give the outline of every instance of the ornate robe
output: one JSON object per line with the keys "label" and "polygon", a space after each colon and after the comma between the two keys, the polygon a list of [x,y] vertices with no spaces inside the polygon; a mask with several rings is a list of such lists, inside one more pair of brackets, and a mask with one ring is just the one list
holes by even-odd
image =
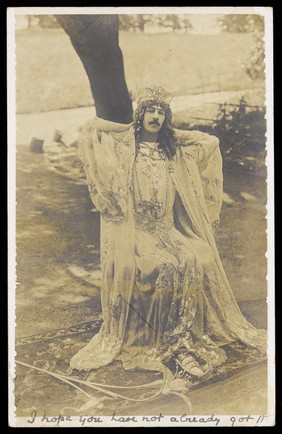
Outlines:
{"label": "ornate robe", "polygon": [[165,364],[183,354],[191,354],[207,371],[224,361],[226,357],[222,345],[235,340],[239,340],[262,351],[266,350],[266,331],[254,328],[242,315],[230,287],[219,256],[212,229],[217,224],[222,203],[222,162],[217,138],[201,132],[175,130],[177,145],[177,153],[171,161],[158,149],[157,144],[141,143],[139,153],[136,152],[133,126],[114,123],[95,118],[85,124],[79,139],[79,154],[85,168],[91,199],[101,215],[101,259],[102,279],[101,294],[103,323],[98,334],[71,359],[71,367],[83,370],[95,369],[120,359],[126,369],[138,368],[162,371]]}

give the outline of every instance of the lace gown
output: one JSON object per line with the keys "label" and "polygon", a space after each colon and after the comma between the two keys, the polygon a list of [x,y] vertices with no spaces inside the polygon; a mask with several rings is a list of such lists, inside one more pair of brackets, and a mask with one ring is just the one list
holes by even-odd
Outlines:
{"label": "lace gown", "polygon": [[221,345],[238,340],[265,353],[267,344],[266,330],[258,330],[244,318],[239,308],[223,268],[214,238],[212,226],[217,222],[221,206],[222,172],[218,139],[201,132],[174,130],[178,147],[174,159],[169,161],[155,143],[141,143],[136,156],[134,130],[131,125],[116,124],[100,119],[93,119],[85,124],[80,137],[80,156],[85,169],[91,199],[101,214],[101,267],[102,273],[101,298],[103,321],[100,331],[71,360],[70,367],[81,370],[97,369],[116,360],[121,360],[125,369],[146,369],[164,372],[165,366],[173,361],[187,368],[189,361],[197,367],[203,372],[209,372],[227,358]]}
{"label": "lace gown", "polygon": [[[156,143],[141,143],[133,170],[133,192],[136,228],[135,232],[136,246],[135,257],[136,267],[134,291],[131,300],[122,354],[120,358],[127,369],[147,366],[150,359],[146,356],[155,348],[157,356],[165,363],[174,357],[178,358],[179,354],[191,354],[207,368],[222,363],[225,359],[225,353],[209,338],[213,335],[225,341],[231,338],[225,333],[220,321],[220,313],[216,302],[217,313],[213,314],[213,305],[211,291],[216,293],[220,290],[211,249],[208,244],[195,235],[188,238],[178,231],[175,226],[173,209],[176,198],[176,191],[170,176],[168,161],[164,153],[158,150]],[[205,317],[208,309],[212,320],[208,322]]]}

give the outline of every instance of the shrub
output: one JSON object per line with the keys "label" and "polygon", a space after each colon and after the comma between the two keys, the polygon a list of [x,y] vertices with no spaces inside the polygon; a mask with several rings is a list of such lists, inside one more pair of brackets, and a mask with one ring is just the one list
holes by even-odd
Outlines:
{"label": "shrub", "polygon": [[254,107],[249,107],[244,98],[241,98],[239,105],[229,105],[223,104],[220,106],[217,118],[209,128],[211,133],[219,138],[225,163],[235,163],[251,171],[264,167],[266,134],[266,127],[265,112],[264,108]]}
{"label": "shrub", "polygon": [[[266,127],[265,112],[264,108],[249,106],[243,97],[238,104],[224,104],[220,105],[217,117],[212,124],[200,125],[193,125],[193,129],[197,129],[219,137],[224,164],[229,166],[234,165],[250,172],[255,172],[259,175],[261,169],[264,174],[265,166],[265,158],[266,152],[265,148],[266,136]],[[174,127],[186,129],[192,128],[186,122],[177,122]]]}

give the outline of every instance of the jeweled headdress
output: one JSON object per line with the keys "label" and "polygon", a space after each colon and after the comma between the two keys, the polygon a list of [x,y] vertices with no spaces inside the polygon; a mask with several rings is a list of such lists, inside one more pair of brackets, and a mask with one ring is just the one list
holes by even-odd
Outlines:
{"label": "jeweled headdress", "polygon": [[173,94],[162,87],[160,86],[152,85],[154,86],[147,87],[139,90],[138,94],[137,95],[137,103],[138,105],[144,101],[151,100],[155,101],[157,103],[164,103],[168,105],[170,105],[171,101],[173,97]]}

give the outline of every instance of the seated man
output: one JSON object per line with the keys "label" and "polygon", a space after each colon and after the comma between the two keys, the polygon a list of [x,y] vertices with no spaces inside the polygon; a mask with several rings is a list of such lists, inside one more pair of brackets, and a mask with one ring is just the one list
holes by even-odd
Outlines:
{"label": "seated man", "polygon": [[115,360],[121,360],[125,369],[143,369],[163,371],[165,366],[173,361],[190,375],[203,376],[227,359],[222,345],[237,340],[262,351],[266,349],[266,330],[257,330],[245,319],[240,311],[228,282],[216,247],[213,230],[218,221],[222,200],[222,175],[219,142],[216,137],[197,131],[184,131],[172,129],[171,96],[164,88],[153,86],[140,93],[134,123],[125,125],[96,118],[86,123],[79,139],[81,157],[86,172],[91,199],[101,214],[101,257],[102,277],[101,294],[103,323],[99,333],[71,359],[71,367],[81,370],[96,369]]}

